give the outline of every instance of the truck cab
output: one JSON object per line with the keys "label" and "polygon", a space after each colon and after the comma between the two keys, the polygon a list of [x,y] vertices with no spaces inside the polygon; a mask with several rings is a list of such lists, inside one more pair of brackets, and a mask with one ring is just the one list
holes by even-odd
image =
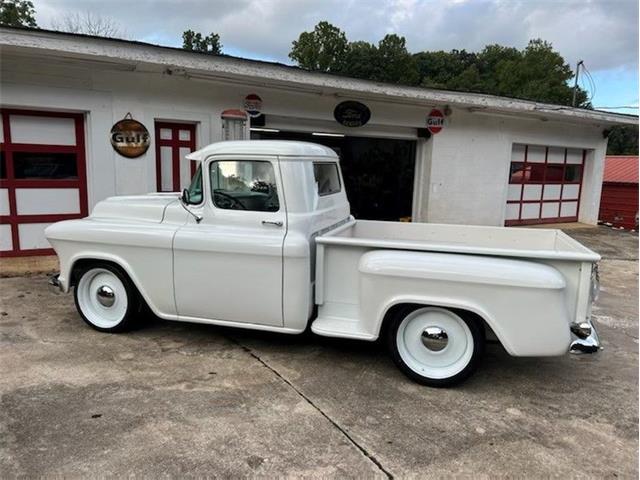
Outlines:
{"label": "truck cab", "polygon": [[313,310],[315,237],[349,220],[350,212],[336,153],[327,147],[300,142],[261,141],[257,142],[238,142],[230,142],[215,144],[186,157],[200,164],[185,197],[190,214],[176,232],[173,245],[176,310],[181,320],[191,321],[212,318],[233,322],[267,325],[297,332],[304,330]]}

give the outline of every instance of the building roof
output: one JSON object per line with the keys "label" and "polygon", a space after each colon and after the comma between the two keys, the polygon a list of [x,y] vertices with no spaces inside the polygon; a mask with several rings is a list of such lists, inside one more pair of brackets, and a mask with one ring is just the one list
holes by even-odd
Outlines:
{"label": "building roof", "polygon": [[603,182],[610,183],[639,183],[639,156],[606,156],[605,161],[604,175]]}
{"label": "building roof", "polygon": [[151,71],[197,79],[241,82],[274,88],[356,99],[391,101],[397,104],[458,107],[476,113],[531,117],[545,121],[553,120],[571,123],[583,123],[595,125],[638,124],[638,116],[610,112],[584,109],[479,93],[463,92],[390,84],[310,71],[284,64],[239,58],[226,55],[214,55],[134,41],[107,38],[39,29],[2,26],[0,30],[0,44],[3,54],[36,55],[75,61],[97,62],[106,66],[125,66],[132,71]]}
{"label": "building roof", "polygon": [[187,154],[185,158],[191,160],[202,161],[211,156],[216,155],[270,155],[300,157],[320,157],[330,160],[338,160],[337,154],[331,149],[325,146],[308,142],[276,140],[245,140],[241,141],[227,141],[214,143],[194,152]]}

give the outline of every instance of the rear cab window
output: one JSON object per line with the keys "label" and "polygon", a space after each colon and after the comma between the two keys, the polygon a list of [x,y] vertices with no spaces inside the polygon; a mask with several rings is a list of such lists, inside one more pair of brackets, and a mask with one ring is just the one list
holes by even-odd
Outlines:
{"label": "rear cab window", "polygon": [[318,196],[324,196],[341,192],[341,185],[338,164],[334,162],[319,162],[313,164],[315,181],[317,186]]}

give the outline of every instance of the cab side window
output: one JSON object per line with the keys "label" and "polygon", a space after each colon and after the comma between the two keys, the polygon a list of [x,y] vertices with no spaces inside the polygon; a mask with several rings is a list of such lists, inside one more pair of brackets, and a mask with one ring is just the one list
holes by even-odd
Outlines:
{"label": "cab side window", "polygon": [[267,161],[242,160],[238,161],[223,160],[210,163],[210,176],[213,202],[216,207],[222,209],[273,212],[279,211],[279,202],[274,169],[272,164]]}

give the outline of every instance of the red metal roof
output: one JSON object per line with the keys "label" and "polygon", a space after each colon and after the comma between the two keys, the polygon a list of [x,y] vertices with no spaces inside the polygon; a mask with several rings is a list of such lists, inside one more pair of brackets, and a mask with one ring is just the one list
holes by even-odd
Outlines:
{"label": "red metal roof", "polygon": [[639,156],[606,156],[605,161],[604,177],[603,182],[620,183],[639,183]]}

